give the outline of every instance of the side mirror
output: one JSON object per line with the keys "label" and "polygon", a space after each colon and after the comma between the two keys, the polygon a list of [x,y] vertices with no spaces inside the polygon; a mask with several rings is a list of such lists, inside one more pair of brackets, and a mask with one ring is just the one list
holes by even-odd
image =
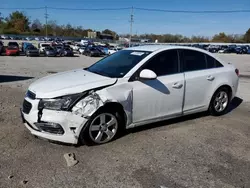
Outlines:
{"label": "side mirror", "polygon": [[143,79],[150,80],[156,79],[157,77],[156,73],[151,70],[147,69],[143,69],[140,73],[139,77]]}

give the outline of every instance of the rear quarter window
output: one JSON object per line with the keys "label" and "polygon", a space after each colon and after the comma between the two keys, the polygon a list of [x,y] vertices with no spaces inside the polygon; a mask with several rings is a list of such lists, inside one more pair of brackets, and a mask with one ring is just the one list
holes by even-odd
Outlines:
{"label": "rear quarter window", "polygon": [[210,68],[216,68],[223,67],[223,65],[218,61],[214,58],[208,55],[206,55],[207,66],[208,70]]}

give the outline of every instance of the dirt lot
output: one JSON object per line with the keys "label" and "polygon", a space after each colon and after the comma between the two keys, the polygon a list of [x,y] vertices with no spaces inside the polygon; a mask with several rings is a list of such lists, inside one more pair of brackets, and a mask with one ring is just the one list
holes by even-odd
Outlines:
{"label": "dirt lot", "polygon": [[[250,94],[250,56],[242,55],[221,55],[221,57],[235,64],[243,75],[241,79],[238,94],[231,107],[231,112],[221,117],[212,117],[200,114],[149,125],[128,131],[124,136],[111,143],[93,147],[82,146],[78,147],[54,144],[47,141],[35,138],[29,133],[21,122],[19,111],[25,91],[30,83],[38,78],[52,73],[86,66],[94,62],[99,58],[92,58],[83,56],[71,58],[52,58],[42,57],[38,58],[16,57],[6,57],[0,56],[0,68],[1,72],[0,81],[0,153],[0,188],[21,187],[35,188],[102,187],[141,187],[146,188],[157,187],[161,188],[208,187],[230,188],[237,187],[250,187]],[[62,154],[69,152],[74,152],[79,163],[73,167],[67,167]]]}

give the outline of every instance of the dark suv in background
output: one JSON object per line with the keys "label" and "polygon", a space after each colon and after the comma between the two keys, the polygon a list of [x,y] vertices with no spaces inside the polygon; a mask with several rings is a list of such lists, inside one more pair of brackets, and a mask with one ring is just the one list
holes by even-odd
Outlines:
{"label": "dark suv in background", "polygon": [[0,56],[4,51],[4,46],[2,41],[0,41]]}

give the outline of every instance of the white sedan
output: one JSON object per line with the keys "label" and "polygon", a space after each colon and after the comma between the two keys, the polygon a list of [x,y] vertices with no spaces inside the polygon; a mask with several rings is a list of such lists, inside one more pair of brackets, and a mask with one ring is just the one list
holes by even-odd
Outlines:
{"label": "white sedan", "polygon": [[80,47],[79,49],[79,53],[82,54],[84,54],[85,48],[86,47]]}
{"label": "white sedan", "polygon": [[23,121],[25,125],[31,133],[39,137],[62,142],[75,144],[83,142],[89,144],[101,144],[106,143],[112,140],[123,130],[150,123],[204,111],[208,111],[213,115],[218,116],[226,113],[230,102],[234,97],[238,88],[239,72],[233,65],[224,62],[208,52],[200,49],[185,47],[157,45],[152,45],[124,49],[102,59],[88,68],[69,71],[60,73],[43,78],[36,81],[30,86],[26,94],[21,111]]}

